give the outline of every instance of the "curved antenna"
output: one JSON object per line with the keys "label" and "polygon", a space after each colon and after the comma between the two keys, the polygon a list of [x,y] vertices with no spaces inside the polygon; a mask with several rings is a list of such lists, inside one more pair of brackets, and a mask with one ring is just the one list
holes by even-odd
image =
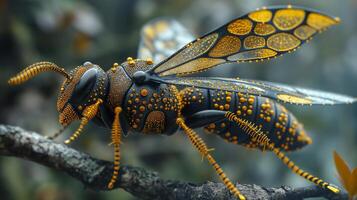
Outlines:
{"label": "curved antenna", "polygon": [[9,78],[8,84],[13,85],[18,85],[23,83],[32,78],[40,73],[47,71],[53,71],[58,73],[68,79],[71,79],[71,77],[64,69],[59,67],[55,64],[50,62],[38,62],[29,66],[23,70],[15,76],[10,79]]}

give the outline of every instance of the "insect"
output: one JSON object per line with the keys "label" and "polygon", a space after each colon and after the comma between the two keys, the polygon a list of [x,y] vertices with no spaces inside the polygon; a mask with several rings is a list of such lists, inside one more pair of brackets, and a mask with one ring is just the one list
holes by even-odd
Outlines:
{"label": "insect", "polygon": [[207,131],[218,135],[231,143],[243,145],[249,148],[272,151],[295,173],[321,187],[338,194],[339,189],[301,169],[285,155],[282,151],[293,151],[301,148],[311,142],[302,125],[281,103],[288,103],[301,105],[353,103],[356,99],[348,96],[268,82],[252,80],[210,77],[185,77],[185,75],[200,72],[225,63],[236,63],[268,60],[295,50],[318,33],[339,22],[339,18],[334,18],[316,11],[290,6],[265,7],[249,13],[228,23],[213,31],[191,42],[193,36],[176,21],[165,19],[150,22],[143,28],[139,51],[139,59],[129,58],[120,65],[116,63],[106,72],[97,65],[90,62],[86,62],[68,73],[62,68],[51,62],[41,62],[31,65],[9,80],[10,85],[20,84],[42,72],[55,71],[66,78],[61,87],[57,105],[60,123],[65,127],[75,120],[81,120],[78,130],[64,143],[69,144],[80,136],[85,125],[92,121],[111,130],[111,138],[114,149],[114,165],[112,177],[107,186],[111,190],[116,182],[120,165],[120,144],[122,135],[131,132],[171,135],[180,129],[184,132],[203,157],[207,159],[231,193],[239,199],[246,199],[226,175],[213,157],[205,143],[193,129],[203,127]]}

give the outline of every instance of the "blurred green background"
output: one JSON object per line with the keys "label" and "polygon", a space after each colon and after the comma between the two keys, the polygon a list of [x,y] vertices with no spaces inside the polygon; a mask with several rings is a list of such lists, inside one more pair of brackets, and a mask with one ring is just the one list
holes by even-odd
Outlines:
{"label": "blurred green background", "polygon": [[[204,75],[215,76],[239,77],[272,81],[325,90],[356,96],[357,76],[357,0],[299,0],[294,1],[264,0],[182,0],[178,1],[154,0],[104,0],[100,1],[68,0],[59,1],[51,0],[0,0],[0,123],[21,126],[26,129],[49,135],[59,129],[56,99],[62,78],[51,73],[41,75],[23,85],[10,88],[6,83],[9,77],[26,66],[38,61],[52,61],[69,70],[87,60],[100,65],[106,71],[115,62],[122,63],[128,56],[135,57],[139,40],[140,29],[147,21],[160,16],[170,16],[176,18],[197,35],[201,35],[257,7],[290,3],[320,10],[341,18],[342,23],[315,37],[309,44],[302,47],[295,53],[267,62],[230,65],[207,71]],[[333,150],[337,150],[352,166],[357,166],[357,105],[317,106],[287,106],[305,126],[313,140],[313,144],[300,151],[289,154],[301,167],[335,184],[339,185],[332,157]],[[217,176],[207,162],[201,162],[201,157],[183,134],[178,133],[170,137],[160,136],[130,135],[124,139],[122,147],[122,163],[158,171],[163,178],[195,182],[199,183],[209,180],[218,181]],[[81,183],[62,173],[31,162],[14,158],[0,157],[0,199],[36,199],[41,200],[68,199],[136,199],[121,189],[110,192],[96,192],[86,189]],[[271,153],[249,150],[233,144],[226,143],[219,137],[201,134],[210,146],[215,148],[214,155],[232,180],[269,186],[289,185],[295,187],[311,184],[292,173]],[[72,146],[97,158],[112,160],[112,149],[107,145],[110,141],[109,131],[89,124],[82,136]],[[77,122],[55,141],[61,142],[77,128]]]}

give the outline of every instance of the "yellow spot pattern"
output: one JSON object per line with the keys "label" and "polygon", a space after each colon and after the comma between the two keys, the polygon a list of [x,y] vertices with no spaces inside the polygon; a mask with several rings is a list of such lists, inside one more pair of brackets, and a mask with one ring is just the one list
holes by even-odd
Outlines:
{"label": "yellow spot pattern", "polygon": [[276,30],[271,24],[260,23],[256,24],[256,25],[254,29],[255,34],[265,36],[265,35],[269,35],[275,32]]}
{"label": "yellow spot pattern", "polygon": [[249,37],[245,38],[244,43],[244,47],[247,49],[251,49],[260,48],[265,46],[265,39],[263,37],[257,36],[247,36]]}
{"label": "yellow spot pattern", "polygon": [[253,50],[240,53],[233,55],[228,57],[228,60],[233,61],[239,61],[254,60],[267,58],[272,57],[278,54],[276,53],[278,52],[268,49],[256,49],[258,50]]}
{"label": "yellow spot pattern", "polygon": [[326,28],[330,26],[338,23],[338,21],[330,17],[315,13],[310,13],[307,19],[307,24],[314,28],[318,30],[321,30]]}
{"label": "yellow spot pattern", "polygon": [[273,23],[281,30],[290,30],[296,27],[302,23],[305,17],[305,13],[303,10],[295,9],[281,9],[283,10],[278,10],[275,14],[274,18],[273,19]]}
{"label": "yellow spot pattern", "polygon": [[225,62],[226,61],[222,59],[204,58],[199,58],[195,60],[193,60],[176,68],[171,69],[160,74],[161,76],[165,76],[173,74],[187,74],[187,72],[192,73],[205,70],[218,64]]}
{"label": "yellow spot pattern", "polygon": [[260,11],[256,11],[249,14],[248,17],[254,21],[259,22],[266,23],[264,22],[269,22],[271,20],[272,16],[272,12],[268,10],[258,10]]}
{"label": "yellow spot pattern", "polygon": [[251,21],[247,19],[240,19],[236,20],[228,25],[228,31],[233,34],[238,35],[245,35],[249,33],[251,31],[252,27],[253,26]]}
{"label": "yellow spot pattern", "polygon": [[278,33],[269,37],[267,41],[267,46],[272,49],[278,51],[287,51],[292,50],[300,45],[301,41],[294,36],[290,34],[286,33]]}
{"label": "yellow spot pattern", "polygon": [[300,97],[287,94],[279,94],[278,93],[277,98],[280,100],[284,102],[299,104],[312,104],[312,100],[305,98]]}
{"label": "yellow spot pattern", "polygon": [[209,53],[209,56],[214,57],[220,57],[230,55],[239,51],[241,47],[241,42],[239,38],[238,37],[230,36],[224,36],[223,38],[218,41],[218,42],[214,47]]}
{"label": "yellow spot pattern", "polygon": [[304,25],[299,27],[294,30],[294,35],[298,37],[299,39],[304,40],[308,39],[310,37],[317,32],[316,31],[316,30],[306,25]]}

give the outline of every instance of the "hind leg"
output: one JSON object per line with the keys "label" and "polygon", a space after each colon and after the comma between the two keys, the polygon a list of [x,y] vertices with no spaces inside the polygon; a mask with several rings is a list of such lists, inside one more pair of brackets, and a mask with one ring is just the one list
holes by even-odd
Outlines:
{"label": "hind leg", "polygon": [[226,113],[226,118],[231,121],[236,123],[257,143],[265,148],[267,148],[276,154],[279,159],[283,161],[284,164],[296,174],[313,183],[321,187],[329,190],[333,192],[334,193],[339,193],[339,189],[333,186],[319,178],[301,169],[283,153],[281,151],[279,148],[275,147],[274,143],[267,137],[267,135],[262,132],[254,123],[250,122],[248,122],[238,117],[233,113],[229,112]]}

